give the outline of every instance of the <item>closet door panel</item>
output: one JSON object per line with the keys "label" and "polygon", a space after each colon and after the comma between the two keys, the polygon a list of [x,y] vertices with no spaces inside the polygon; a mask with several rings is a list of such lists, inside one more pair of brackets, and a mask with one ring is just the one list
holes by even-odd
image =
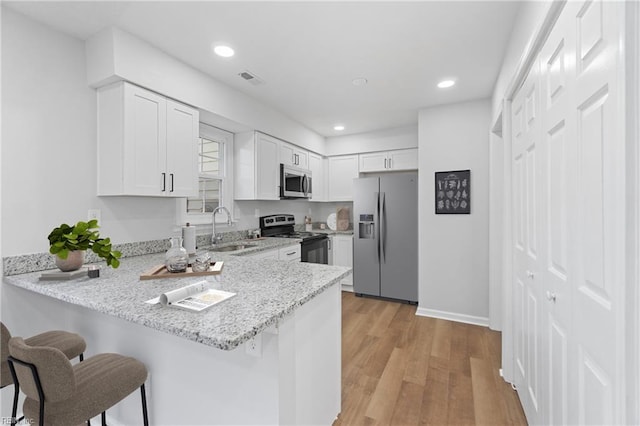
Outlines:
{"label": "closet door panel", "polygon": [[570,407],[571,395],[576,391],[570,387],[576,376],[570,369],[576,365],[575,347],[572,343],[571,336],[572,283],[575,268],[569,253],[570,236],[572,232],[570,218],[576,215],[575,186],[576,167],[575,162],[575,120],[571,115],[569,100],[573,90],[571,74],[574,67],[570,47],[574,36],[569,29],[572,23],[567,17],[560,17],[540,54],[542,79],[543,106],[541,116],[543,129],[541,149],[545,157],[541,164],[544,205],[542,212],[543,231],[541,235],[544,267],[542,277],[544,297],[543,310],[546,314],[546,328],[542,335],[546,352],[545,375],[546,379],[545,412],[547,425],[561,425],[569,423],[571,418]]}
{"label": "closet door panel", "polygon": [[542,329],[541,292],[538,275],[541,269],[539,251],[539,247],[541,187],[539,166],[540,158],[539,150],[540,142],[540,105],[539,68],[535,65],[530,71],[522,87],[513,102],[513,150],[513,220],[514,276],[516,287],[514,305],[520,310],[514,316],[516,320],[514,331],[517,341],[514,353],[516,358],[516,384],[523,407],[528,419],[531,423],[542,423],[540,399],[543,381],[541,366],[541,334]]}
{"label": "closet door panel", "polygon": [[578,410],[576,423],[623,424],[624,390],[624,356],[625,209],[626,204],[623,88],[620,83],[624,64],[620,59],[620,49],[624,35],[623,3],[595,0],[583,2],[568,2],[567,8],[575,24],[576,69],[573,114],[576,118],[577,168],[577,180],[576,189],[579,213],[576,217],[575,247],[577,270],[574,297],[574,334],[578,348]]}

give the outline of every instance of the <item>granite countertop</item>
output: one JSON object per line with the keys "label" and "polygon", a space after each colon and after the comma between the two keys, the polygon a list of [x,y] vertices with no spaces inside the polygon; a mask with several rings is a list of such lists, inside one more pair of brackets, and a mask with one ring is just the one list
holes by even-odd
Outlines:
{"label": "granite countertop", "polygon": [[[225,261],[222,273],[216,276],[139,280],[139,275],[164,261],[164,253],[135,256],[123,259],[120,267],[114,270],[103,265],[98,278],[92,279],[85,277],[67,281],[39,281],[41,271],[4,277],[4,283],[19,287],[161,331],[224,350],[230,350],[255,336],[328,288],[339,283],[341,279],[351,273],[351,268],[298,262],[255,259],[245,255],[288,245],[295,244],[296,240],[289,239],[269,238],[250,241],[255,247],[228,253],[212,252],[212,259]],[[235,292],[236,296],[201,312],[197,313],[144,303],[160,294],[198,281],[207,280],[212,288]]]}
{"label": "granite countertop", "polygon": [[[240,256],[249,256],[261,252],[293,245],[299,244],[302,239],[292,238],[265,237],[257,239],[252,239],[236,240],[219,244],[216,246],[222,248],[227,246],[241,244],[250,246],[244,249],[230,252],[211,252],[212,256],[220,258],[221,255],[225,258],[231,258]],[[211,246],[200,247],[199,245],[197,252],[209,250]]]}

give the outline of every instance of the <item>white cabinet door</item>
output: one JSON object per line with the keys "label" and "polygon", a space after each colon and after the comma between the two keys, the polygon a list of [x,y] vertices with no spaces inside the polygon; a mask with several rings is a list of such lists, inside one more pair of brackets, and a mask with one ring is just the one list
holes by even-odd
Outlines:
{"label": "white cabinet door", "polygon": [[124,82],[120,82],[98,89],[98,195],[124,195],[185,197],[196,194],[198,189],[197,170],[197,143],[199,114],[197,110],[166,98],[148,90]]}
{"label": "white cabinet door", "polygon": [[309,169],[309,164],[308,157],[309,153],[305,150],[294,145],[284,142],[280,142],[280,162],[283,164],[303,169]]}
{"label": "white cabinet door", "polygon": [[256,142],[256,155],[255,159],[256,165],[256,199],[269,200],[279,199],[279,148],[279,141],[267,135],[257,133]]}
{"label": "white cabinet door", "polygon": [[167,176],[166,191],[173,196],[197,196],[198,182],[198,155],[197,146],[199,134],[198,111],[192,108],[168,99],[167,104],[167,119],[166,172]]}
{"label": "white cabinet door", "polygon": [[309,168],[312,174],[312,196],[311,201],[327,201],[326,186],[326,172],[325,174],[326,160],[322,156],[313,153],[309,153]]}
{"label": "white cabinet door", "polygon": [[353,179],[359,177],[359,168],[358,155],[348,155],[342,156],[329,157],[328,162],[328,201],[353,201]]}
{"label": "white cabinet door", "polygon": [[385,171],[387,163],[387,152],[376,152],[374,153],[359,154],[359,171],[364,172]]}
{"label": "white cabinet door", "polygon": [[[119,134],[111,135],[122,140],[123,158],[123,176],[112,176],[113,179],[122,180],[122,184],[118,185],[122,195],[143,195],[156,196],[164,194],[163,189],[166,189],[166,173],[165,169],[166,161],[166,99],[158,94],[130,85],[126,84],[119,89],[124,91],[124,105],[119,105],[115,103],[106,106],[100,113],[108,109],[114,109],[122,113],[124,120],[124,129],[111,128]],[[111,141],[101,139],[99,134],[100,154],[108,149]],[[109,165],[104,163],[100,170],[108,173]],[[109,176],[102,175],[103,181],[109,180]],[[99,155],[98,160],[102,161],[103,157]]]}
{"label": "white cabinet door", "polygon": [[294,150],[294,146],[287,143],[281,142],[280,145],[280,162],[285,165],[290,166],[296,166],[297,164],[295,155]]}
{"label": "white cabinet door", "polygon": [[397,150],[388,152],[388,157],[387,155],[389,169],[396,171],[405,170],[418,170],[418,149],[405,149],[403,150]]}
{"label": "white cabinet door", "polygon": [[279,200],[279,162],[280,140],[258,132],[236,133],[234,143],[234,198],[240,200]]}
{"label": "white cabinet door", "polygon": [[359,172],[375,172],[390,171],[413,170],[418,169],[418,149],[405,149],[399,150],[359,154]]}
{"label": "white cabinet door", "polygon": [[[340,266],[353,267],[353,235],[333,235],[332,237],[333,265]],[[353,285],[353,276],[352,274],[341,281],[341,284],[351,286]]]}
{"label": "white cabinet door", "polygon": [[282,248],[278,250],[278,256],[279,260],[294,261],[300,261],[301,257],[301,247],[300,243],[295,245],[289,246]]}

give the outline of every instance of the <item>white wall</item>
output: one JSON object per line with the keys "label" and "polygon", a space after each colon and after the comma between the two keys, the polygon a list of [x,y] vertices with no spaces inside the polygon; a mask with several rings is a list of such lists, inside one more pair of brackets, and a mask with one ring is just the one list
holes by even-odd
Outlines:
{"label": "white wall", "polygon": [[139,198],[100,199],[96,197],[96,93],[86,85],[84,43],[43,26],[3,7],[2,20],[2,200],[3,256],[48,251],[47,235],[55,225],[87,219],[87,209],[100,209],[102,213],[102,234],[119,243],[167,237],[175,221],[175,201],[165,199]]}
{"label": "white wall", "polygon": [[[489,308],[489,138],[491,105],[489,99],[437,107],[421,110],[419,116],[419,185],[420,189],[419,202],[419,303],[418,314],[440,317],[465,322],[487,325]],[[435,171],[471,169],[471,215],[436,215],[434,211],[434,175]]]}
{"label": "white wall", "polygon": [[[176,202],[172,199],[141,197],[96,197],[96,91],[87,85],[85,43],[44,26],[3,6],[2,11],[2,215],[2,256],[9,256],[48,251],[47,235],[57,224],[87,219],[87,209],[101,209],[101,234],[119,243],[166,238],[176,232]],[[287,212],[291,209],[299,223],[309,211],[309,206],[317,206],[322,211],[321,203],[290,202],[262,207],[263,214]],[[240,221],[237,230],[258,226],[253,217],[254,208],[239,208]],[[265,121],[276,125],[282,122],[282,117],[275,112]],[[254,111],[264,111],[264,106],[258,104]],[[250,101],[245,97],[236,107]],[[185,65],[179,64],[174,66],[180,70]],[[287,129],[296,129],[290,122]]]}
{"label": "white wall", "polygon": [[223,84],[168,55],[144,41],[122,30],[115,28],[109,28],[92,37],[86,42],[87,60],[87,82],[94,87],[98,87],[108,82],[123,79],[217,115],[290,142],[321,154],[324,154],[324,138],[272,108],[259,102],[243,93]]}
{"label": "white wall", "polygon": [[381,151],[395,149],[415,148],[418,147],[418,126],[406,126],[403,127],[387,129],[364,133],[333,137],[327,137],[326,142],[325,155],[329,156],[342,155],[365,152]]}

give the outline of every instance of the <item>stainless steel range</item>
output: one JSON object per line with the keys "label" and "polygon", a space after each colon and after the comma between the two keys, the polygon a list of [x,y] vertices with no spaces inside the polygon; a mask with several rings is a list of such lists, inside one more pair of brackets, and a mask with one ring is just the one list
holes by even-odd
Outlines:
{"label": "stainless steel range", "polygon": [[260,217],[259,221],[262,237],[296,238],[301,239],[301,262],[328,264],[328,248],[329,240],[326,234],[301,231],[294,230],[295,220],[295,216],[288,214],[278,214]]}

